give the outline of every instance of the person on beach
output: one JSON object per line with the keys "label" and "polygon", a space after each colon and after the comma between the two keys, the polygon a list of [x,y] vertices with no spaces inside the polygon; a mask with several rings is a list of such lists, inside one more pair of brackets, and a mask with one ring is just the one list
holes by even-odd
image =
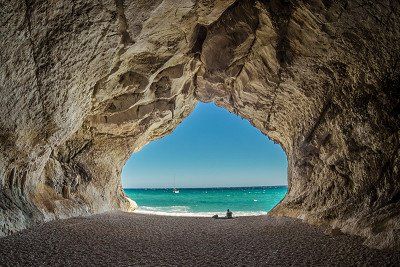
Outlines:
{"label": "person on beach", "polygon": [[232,213],[228,208],[226,215],[227,218],[230,219],[232,218]]}

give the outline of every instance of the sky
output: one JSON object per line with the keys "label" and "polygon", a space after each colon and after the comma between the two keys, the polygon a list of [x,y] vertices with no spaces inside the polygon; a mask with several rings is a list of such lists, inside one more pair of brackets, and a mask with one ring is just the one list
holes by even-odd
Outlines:
{"label": "sky", "polygon": [[193,112],[169,135],[148,144],[140,151],[132,155],[123,169],[122,176],[122,183],[124,188],[174,188],[174,176],[176,188],[221,187],[260,186],[277,185],[287,185],[287,159],[283,149],[254,127],[246,120],[212,103],[203,103],[199,102]]}

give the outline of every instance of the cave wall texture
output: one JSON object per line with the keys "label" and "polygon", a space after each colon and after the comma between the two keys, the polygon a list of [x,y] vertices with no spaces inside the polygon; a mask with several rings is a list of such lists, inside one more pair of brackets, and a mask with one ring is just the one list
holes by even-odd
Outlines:
{"label": "cave wall texture", "polygon": [[0,237],[44,221],[112,210],[132,210],[136,205],[124,196],[120,180],[121,170],[128,157],[151,141],[169,133],[192,111],[197,101],[212,101],[250,121],[253,125],[284,148],[288,157],[288,195],[269,214],[276,216],[288,216],[302,219],[309,223],[338,228],[345,232],[365,237],[365,244],[375,247],[400,249],[400,92],[400,41],[400,2],[396,1],[342,0],[272,0],[268,1],[226,0],[97,0],[24,0],[0,1]]}

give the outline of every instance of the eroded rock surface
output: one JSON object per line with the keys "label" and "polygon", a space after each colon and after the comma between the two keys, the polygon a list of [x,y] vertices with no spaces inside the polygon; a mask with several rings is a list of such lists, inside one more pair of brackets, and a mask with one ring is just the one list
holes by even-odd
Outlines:
{"label": "eroded rock surface", "polygon": [[399,59],[400,49],[400,5],[398,1],[271,0],[267,1],[224,0],[216,1],[199,0],[95,1],[15,1],[0,1],[0,113],[0,234],[5,235],[43,221],[118,209],[133,210],[135,205],[124,196],[120,180],[121,169],[129,156],[151,141],[169,133],[192,111],[197,101],[213,101],[248,120],[256,127],[284,148],[288,157],[289,192],[283,201],[272,211],[271,215],[299,217],[311,223],[329,225],[333,228],[366,237],[366,244],[376,247],[400,248],[400,179],[399,175],[400,149],[400,87]]}

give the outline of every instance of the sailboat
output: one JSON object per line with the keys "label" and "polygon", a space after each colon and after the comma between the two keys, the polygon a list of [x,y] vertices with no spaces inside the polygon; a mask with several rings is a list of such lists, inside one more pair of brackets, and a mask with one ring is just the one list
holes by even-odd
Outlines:
{"label": "sailboat", "polygon": [[180,193],[179,189],[175,188],[173,189],[173,193],[177,194]]}
{"label": "sailboat", "polygon": [[180,193],[179,189],[177,189],[175,183],[176,178],[174,175],[174,187],[172,191],[174,191],[172,192],[176,194]]}

